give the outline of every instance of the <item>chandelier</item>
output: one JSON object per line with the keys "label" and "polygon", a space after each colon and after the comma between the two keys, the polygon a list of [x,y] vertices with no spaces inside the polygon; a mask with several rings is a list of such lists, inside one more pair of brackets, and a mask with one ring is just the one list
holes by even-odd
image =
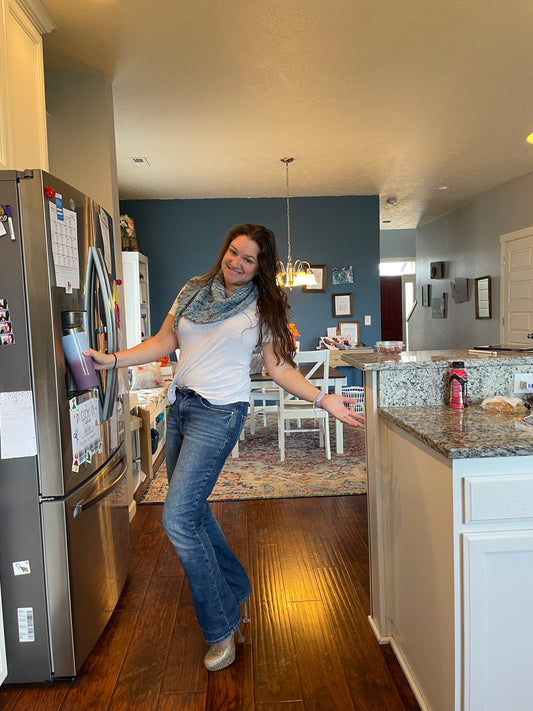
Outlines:
{"label": "chandelier", "polygon": [[289,185],[289,164],[295,159],[291,157],[285,157],[280,159],[286,166],[286,189],[287,223],[288,258],[286,266],[280,260],[277,267],[277,275],[276,280],[278,285],[289,288],[291,291],[293,286],[310,286],[317,285],[316,279],[307,261],[302,261],[298,260],[294,263],[292,262],[291,249],[290,216]]}

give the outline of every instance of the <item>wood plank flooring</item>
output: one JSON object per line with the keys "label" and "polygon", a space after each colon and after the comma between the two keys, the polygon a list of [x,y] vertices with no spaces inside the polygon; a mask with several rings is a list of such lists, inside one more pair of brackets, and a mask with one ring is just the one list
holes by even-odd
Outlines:
{"label": "wood plank flooring", "polygon": [[369,591],[366,496],[219,502],[212,505],[232,547],[247,566],[254,588],[250,606],[251,625],[245,625],[246,643],[237,645],[237,661],[226,670],[210,674],[203,669],[203,657],[207,648],[198,629],[187,584],[180,565],[161,526],[162,505],[140,505],[131,526],[131,559],[126,587],[107,628],[74,682],[0,686],[0,710],[7,711],[419,711],[419,707],[389,646],[378,645],[368,623]]}

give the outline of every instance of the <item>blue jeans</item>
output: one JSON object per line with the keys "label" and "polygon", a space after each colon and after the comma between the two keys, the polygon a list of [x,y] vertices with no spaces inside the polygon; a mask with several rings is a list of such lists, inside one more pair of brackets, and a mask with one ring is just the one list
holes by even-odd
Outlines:
{"label": "blue jeans", "polygon": [[244,424],[248,408],[248,402],[240,402],[224,405],[214,405],[189,389],[177,389],[175,402],[170,406],[167,422],[166,459],[169,488],[163,511],[163,526],[178,555],[188,580],[198,621],[207,644],[213,645],[232,635],[238,628],[241,615],[239,607],[251,594],[250,581],[243,567],[229,547],[207,500],[215,484],[227,457],[237,441]]}

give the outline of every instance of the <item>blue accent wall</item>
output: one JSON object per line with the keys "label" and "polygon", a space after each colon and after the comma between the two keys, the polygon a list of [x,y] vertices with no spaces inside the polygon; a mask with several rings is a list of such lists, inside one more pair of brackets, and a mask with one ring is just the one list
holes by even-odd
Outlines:
{"label": "blue accent wall", "polygon": [[[380,297],[379,274],[380,245],[378,196],[341,196],[337,197],[295,197],[290,200],[292,257],[327,266],[327,293],[304,293],[298,288],[289,293],[293,321],[301,334],[301,348],[306,350],[315,348],[326,327],[337,326],[338,319],[332,316],[332,293],[353,293],[354,316],[343,320],[359,320],[361,339],[368,346],[380,339]],[[233,226],[249,222],[267,226],[276,234],[280,259],[287,262],[286,198],[259,198],[255,199],[138,200],[125,200],[120,203],[121,214],[127,214],[134,218],[139,248],[149,259],[149,272],[152,334],[158,330],[180,288],[190,277],[208,270],[216,259],[224,236]],[[332,285],[332,266],[353,266],[354,284]],[[372,326],[364,326],[364,315],[371,315]]]}

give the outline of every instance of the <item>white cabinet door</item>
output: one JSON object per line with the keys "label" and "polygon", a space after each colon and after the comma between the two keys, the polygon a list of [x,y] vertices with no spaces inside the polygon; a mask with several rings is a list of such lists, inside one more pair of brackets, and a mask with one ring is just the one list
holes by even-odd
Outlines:
{"label": "white cabinet door", "polygon": [[149,288],[148,258],[139,252],[122,252],[125,316],[127,349],[137,345],[151,336],[150,317]]}
{"label": "white cabinet door", "polygon": [[533,630],[533,532],[516,530],[512,531],[465,534],[463,539],[464,571],[463,603],[464,607],[464,711],[500,711],[507,709],[514,711],[532,711],[532,696],[531,637]]}
{"label": "white cabinet door", "polygon": [[3,620],[2,608],[1,591],[0,592],[0,684],[2,684],[7,675],[7,663],[5,645],[4,631]]}
{"label": "white cabinet door", "polygon": [[40,168],[48,170],[47,132],[42,44],[41,35],[55,29],[55,23],[41,2],[23,2],[19,0],[0,0],[0,42],[2,57],[0,64],[0,166],[12,169]]}

